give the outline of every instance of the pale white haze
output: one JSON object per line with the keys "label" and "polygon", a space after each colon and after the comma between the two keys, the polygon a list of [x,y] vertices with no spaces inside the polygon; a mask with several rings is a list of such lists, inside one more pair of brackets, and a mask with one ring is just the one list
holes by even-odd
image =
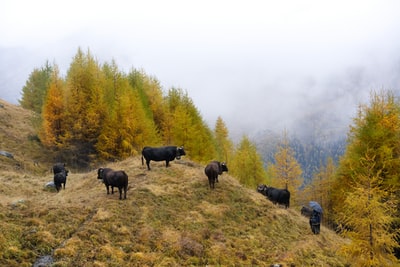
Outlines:
{"label": "pale white haze", "polygon": [[399,93],[400,77],[400,1],[240,1],[176,1],[128,1],[118,0],[110,1],[2,0],[0,6],[0,98],[16,104],[21,97],[21,90],[33,69],[42,67],[48,61],[57,64],[64,77],[79,46],[84,51],[90,50],[100,63],[115,61],[122,71],[128,73],[132,68],[141,69],[159,80],[165,91],[172,87],[180,88],[187,91],[209,126],[213,129],[217,117],[221,116],[226,123],[232,135],[251,134],[267,129],[279,132],[285,129],[292,133],[304,134],[311,130],[334,134],[346,132],[359,104],[368,102],[371,91],[385,89]]}

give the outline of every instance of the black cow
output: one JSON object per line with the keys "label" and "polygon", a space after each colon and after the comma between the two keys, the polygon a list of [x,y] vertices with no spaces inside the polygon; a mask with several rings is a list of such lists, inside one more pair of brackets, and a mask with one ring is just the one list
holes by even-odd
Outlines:
{"label": "black cow", "polygon": [[65,167],[65,163],[58,163],[54,164],[52,169],[54,174],[61,173],[59,172],[66,171]]}
{"label": "black cow", "polygon": [[306,217],[310,218],[312,214],[313,210],[311,208],[304,206],[302,206],[301,210],[301,214]]}
{"label": "black cow", "polygon": [[222,175],[223,171],[228,172],[228,170],[227,166],[225,162],[213,161],[212,160],[205,168],[205,174],[207,175],[209,183],[210,188],[213,189],[215,188],[215,182],[218,182],[218,175]]}
{"label": "black cow", "polygon": [[54,184],[57,191],[58,193],[61,188],[65,189],[65,187],[67,176],[69,171],[64,169],[54,174]]}
{"label": "black cow", "polygon": [[264,185],[258,185],[257,190],[260,194],[261,193],[266,196],[269,200],[275,204],[280,204],[285,205],[285,208],[288,208],[290,203],[290,192],[286,189],[279,189],[272,187]]}
{"label": "black cow", "polygon": [[183,147],[171,146],[165,146],[163,147],[144,147],[142,151],[142,165],[144,165],[144,160],[145,158],[148,170],[150,170],[150,162],[151,160],[156,161],[166,161],[166,167],[169,167],[169,162],[174,160],[175,158],[180,160],[181,156],[186,155],[186,154]]}
{"label": "black cow", "polygon": [[122,189],[124,189],[124,199],[126,199],[126,194],[128,186],[128,175],[122,170],[115,171],[109,168],[99,168],[98,171],[98,179],[102,179],[105,185],[107,190],[107,194],[109,194],[109,188],[111,185],[111,194],[114,194],[114,187],[118,188],[120,194],[119,199],[122,199]]}
{"label": "black cow", "polygon": [[64,190],[65,188],[66,180],[69,172],[65,167],[65,163],[55,163],[52,168],[54,176],[53,179],[57,192],[63,187]]}

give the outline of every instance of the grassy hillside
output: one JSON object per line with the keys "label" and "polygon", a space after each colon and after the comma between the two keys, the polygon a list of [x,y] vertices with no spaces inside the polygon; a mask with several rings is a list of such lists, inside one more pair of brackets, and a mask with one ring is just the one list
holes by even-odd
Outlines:
{"label": "grassy hillside", "polygon": [[[3,162],[0,171],[0,266],[31,266],[40,258],[45,262],[52,262],[53,266],[267,266],[277,263],[287,266],[345,266],[346,262],[335,254],[344,240],[323,226],[320,235],[312,235],[306,218],[302,217],[297,209],[285,209],[273,205],[254,189],[244,188],[232,177],[225,173],[219,180],[215,190],[210,190],[202,166],[185,159],[172,162],[170,168],[165,168],[164,163],[152,163],[152,170],[148,172],[139,157],[133,157],[121,162],[111,163],[106,167],[125,170],[129,176],[129,188],[126,200],[118,200],[118,194],[107,195],[105,187],[97,178],[96,169],[86,173],[70,172],[65,189],[59,193],[43,188],[47,181],[52,181],[51,165],[44,167],[34,165],[30,168],[14,168],[14,162]],[[16,155],[28,162],[31,151]],[[2,138],[2,145],[9,141]],[[27,133],[32,129],[27,127]]]}
{"label": "grassy hillside", "polygon": [[33,126],[37,118],[33,112],[11,104],[1,99],[0,100],[0,151],[5,151],[12,154],[13,158],[4,157],[0,155],[0,169],[10,169],[10,167],[17,170],[24,170],[37,173],[35,174],[44,173],[48,168],[49,163],[53,162],[54,157],[52,153],[40,146],[35,130]]}

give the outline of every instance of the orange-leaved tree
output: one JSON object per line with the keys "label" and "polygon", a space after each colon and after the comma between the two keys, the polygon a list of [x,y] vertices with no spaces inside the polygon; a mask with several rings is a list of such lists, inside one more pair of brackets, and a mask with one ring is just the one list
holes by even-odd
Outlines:
{"label": "orange-leaved tree", "polygon": [[62,137],[65,133],[66,129],[66,125],[64,124],[65,118],[64,87],[64,83],[63,79],[59,75],[59,71],[57,66],[54,67],[49,86],[43,105],[42,110],[42,126],[39,132],[40,137],[43,144],[49,147],[56,148],[62,148],[63,144]]}

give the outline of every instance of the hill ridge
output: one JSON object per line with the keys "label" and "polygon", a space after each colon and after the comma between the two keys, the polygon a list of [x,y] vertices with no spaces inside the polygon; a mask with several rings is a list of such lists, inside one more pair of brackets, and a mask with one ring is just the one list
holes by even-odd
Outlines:
{"label": "hill ridge", "polygon": [[[126,200],[118,200],[118,194],[107,195],[105,187],[97,177],[97,168],[80,173],[71,169],[67,179],[66,188],[58,193],[43,186],[52,179],[51,165],[18,169],[5,163],[0,170],[1,193],[0,198],[0,230],[3,234],[0,244],[0,265],[13,266],[29,266],[41,259],[46,259],[55,266],[269,266],[276,263],[285,266],[345,266],[346,262],[335,253],[345,241],[329,229],[322,227],[320,235],[313,235],[309,229],[308,220],[294,207],[286,209],[274,205],[254,189],[245,188],[233,177],[226,173],[221,176],[214,190],[209,189],[207,178],[204,173],[204,166],[190,160],[189,156],[171,162],[171,167],[166,168],[163,162],[152,162],[152,170],[148,171],[142,164],[140,157],[136,156],[123,161],[97,166],[125,170],[129,177],[129,187]],[[24,153],[24,158],[29,158],[29,151]]]}

